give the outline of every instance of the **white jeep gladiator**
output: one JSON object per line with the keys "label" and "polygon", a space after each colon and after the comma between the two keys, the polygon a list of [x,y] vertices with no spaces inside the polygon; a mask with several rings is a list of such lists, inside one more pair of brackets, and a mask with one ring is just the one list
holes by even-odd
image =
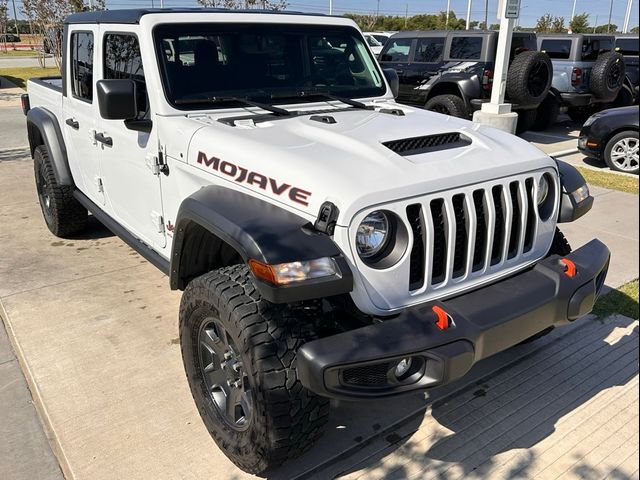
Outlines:
{"label": "white jeep gladiator", "polygon": [[88,212],[169,276],[170,288],[183,290],[179,316],[181,350],[191,392],[207,429],[225,454],[243,470],[260,474],[303,452],[318,438],[328,417],[330,398],[361,401],[439,386],[462,377],[477,361],[590,313],[603,284],[611,253],[597,239],[572,252],[556,225],[583,216],[594,202],[582,177],[573,167],[551,158],[521,139],[485,126],[396,103],[397,74],[380,68],[356,25],[349,19],[306,14],[189,9],[151,10],[87,12],[68,17],[63,34],[62,78],[31,79],[23,101],[40,205],[48,228],[57,236],[73,236],[87,226]]}

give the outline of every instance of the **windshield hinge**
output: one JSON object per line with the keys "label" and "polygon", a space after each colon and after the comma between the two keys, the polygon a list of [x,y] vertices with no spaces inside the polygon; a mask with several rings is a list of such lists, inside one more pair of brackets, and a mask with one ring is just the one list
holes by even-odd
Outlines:
{"label": "windshield hinge", "polygon": [[333,235],[339,213],[339,209],[331,202],[326,201],[322,204],[316,221],[313,227],[318,231],[324,233],[330,236]]}
{"label": "windshield hinge", "polygon": [[159,150],[158,155],[151,154],[147,155],[146,160],[146,165],[151,171],[153,175],[158,175],[162,172],[165,176],[169,174],[169,170],[168,165],[164,164],[164,159],[163,152]]}

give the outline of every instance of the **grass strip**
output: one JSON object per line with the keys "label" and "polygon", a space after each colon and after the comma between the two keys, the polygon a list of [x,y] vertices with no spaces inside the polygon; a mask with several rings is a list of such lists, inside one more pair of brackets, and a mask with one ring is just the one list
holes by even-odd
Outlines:
{"label": "grass strip", "polygon": [[639,194],[639,181],[638,177],[634,177],[627,175],[622,175],[598,171],[582,167],[577,167],[589,185],[592,185],[609,189],[616,190],[637,195]]}
{"label": "grass strip", "polygon": [[640,318],[639,311],[639,281],[636,279],[615,290],[611,291],[597,300],[593,312],[596,315],[600,318],[605,318],[614,314],[620,314],[630,318],[638,320]]}

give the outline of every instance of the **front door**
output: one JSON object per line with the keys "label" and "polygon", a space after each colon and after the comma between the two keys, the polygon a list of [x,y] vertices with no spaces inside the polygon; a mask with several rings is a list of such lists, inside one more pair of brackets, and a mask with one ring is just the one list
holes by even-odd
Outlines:
{"label": "front door", "polygon": [[412,61],[407,68],[405,79],[406,84],[410,91],[408,94],[411,102],[422,102],[422,97],[420,87],[426,83],[432,76],[436,74],[442,63],[445,37],[428,37],[418,38],[415,48],[412,55]]}
{"label": "front door", "polygon": [[410,66],[410,57],[412,46],[414,42],[414,38],[395,38],[391,37],[387,43],[380,57],[384,67],[395,69],[398,75],[400,85],[398,99],[400,101],[406,101],[410,98],[412,87],[407,84],[406,75]]}
{"label": "front door", "polygon": [[[108,213],[143,242],[158,248],[164,248],[166,242],[161,197],[161,175],[153,172],[154,157],[158,155],[158,144],[156,131],[144,132],[128,129],[124,121],[101,119],[98,133],[102,135],[99,145],[102,151],[101,168]],[[136,84],[138,111],[138,119],[147,119],[151,116],[138,37],[133,33],[113,32],[106,31],[103,36],[101,47],[102,55],[102,79],[132,79]]]}
{"label": "front door", "polygon": [[71,27],[67,40],[68,61],[65,66],[65,75],[68,80],[64,86],[66,90],[63,99],[63,118],[59,119],[64,135],[68,156],[75,160],[69,163],[74,180],[78,188],[95,203],[101,206],[105,203],[101,179],[100,166],[100,151],[94,139],[95,132],[99,117],[97,101],[94,97],[94,71],[97,64],[97,51],[94,47],[97,36],[97,27],[88,25]]}

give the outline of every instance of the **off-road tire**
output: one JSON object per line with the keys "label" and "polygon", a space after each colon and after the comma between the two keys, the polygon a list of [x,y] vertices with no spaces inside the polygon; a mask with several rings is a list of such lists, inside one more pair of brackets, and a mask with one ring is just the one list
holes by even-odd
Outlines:
{"label": "off-road tire", "polygon": [[572,249],[568,241],[560,229],[556,227],[556,229],[552,243],[549,251],[547,256],[556,255],[565,256],[571,253]]}
{"label": "off-road tire", "polygon": [[638,131],[627,130],[619,133],[613,136],[606,144],[603,157],[608,167],[613,170],[626,173],[636,174],[640,173],[637,155],[637,152],[634,160],[631,161],[628,168],[623,168],[614,161],[612,157],[613,150],[616,145],[617,144],[622,141],[627,140],[627,142],[634,142],[637,148],[639,136]]}
{"label": "off-road tire", "polygon": [[530,130],[536,119],[537,113],[535,109],[527,109],[523,110],[517,110],[518,118],[516,128],[516,134],[520,134]]}
{"label": "off-road tire", "polygon": [[624,85],[620,90],[614,101],[609,106],[609,108],[616,108],[629,106],[633,105],[635,100],[634,95],[631,90],[628,86]]}
{"label": "off-road tire", "polygon": [[[245,265],[235,265],[207,273],[191,281],[185,290],[181,300],[179,329],[182,354],[186,373],[193,398],[205,425],[221,450],[239,467],[248,473],[261,474],[300,454],[311,447],[322,432],[329,414],[329,400],[311,393],[301,385],[296,373],[296,351],[305,343],[315,338],[315,324],[319,313],[316,308],[272,304],[263,299],[255,287],[248,269]],[[229,426],[207,390],[198,350],[200,327],[211,317],[218,319],[237,348],[249,388],[253,411],[245,430],[239,431]]]}
{"label": "off-road tire", "polygon": [[560,112],[560,104],[554,94],[547,94],[547,95],[536,111],[536,118],[530,130],[537,131],[545,130],[555,124]]}
{"label": "off-road tire", "polygon": [[590,74],[589,85],[590,92],[600,99],[604,100],[613,101],[622,87],[626,76],[624,58],[619,52],[608,52],[598,56]]}
{"label": "off-road tire", "polygon": [[55,235],[63,238],[79,233],[86,228],[88,221],[88,212],[73,196],[73,187],[58,185],[50,158],[46,147],[42,145],[35,148],[33,157],[34,161],[34,171],[39,202],[48,229]]}
{"label": "off-road tire", "polygon": [[582,125],[589,117],[600,110],[600,108],[590,107],[572,107],[567,110],[567,114],[571,120]]}
{"label": "off-road tire", "polygon": [[426,103],[425,108],[428,110],[460,118],[468,118],[469,113],[463,99],[457,95],[451,94],[446,94],[442,95],[438,95],[430,99]]}
{"label": "off-road tire", "polygon": [[523,106],[537,106],[544,100],[552,84],[553,72],[553,67],[550,58],[546,53],[535,51],[526,51],[515,56],[508,70],[506,86],[506,94],[511,102]]}
{"label": "off-road tire", "polygon": [[[563,233],[557,228],[556,229],[553,240],[547,256],[556,255],[565,256],[569,254],[572,250],[570,245]],[[530,343],[549,334],[554,330],[553,325],[521,342],[519,344],[525,344]]]}

